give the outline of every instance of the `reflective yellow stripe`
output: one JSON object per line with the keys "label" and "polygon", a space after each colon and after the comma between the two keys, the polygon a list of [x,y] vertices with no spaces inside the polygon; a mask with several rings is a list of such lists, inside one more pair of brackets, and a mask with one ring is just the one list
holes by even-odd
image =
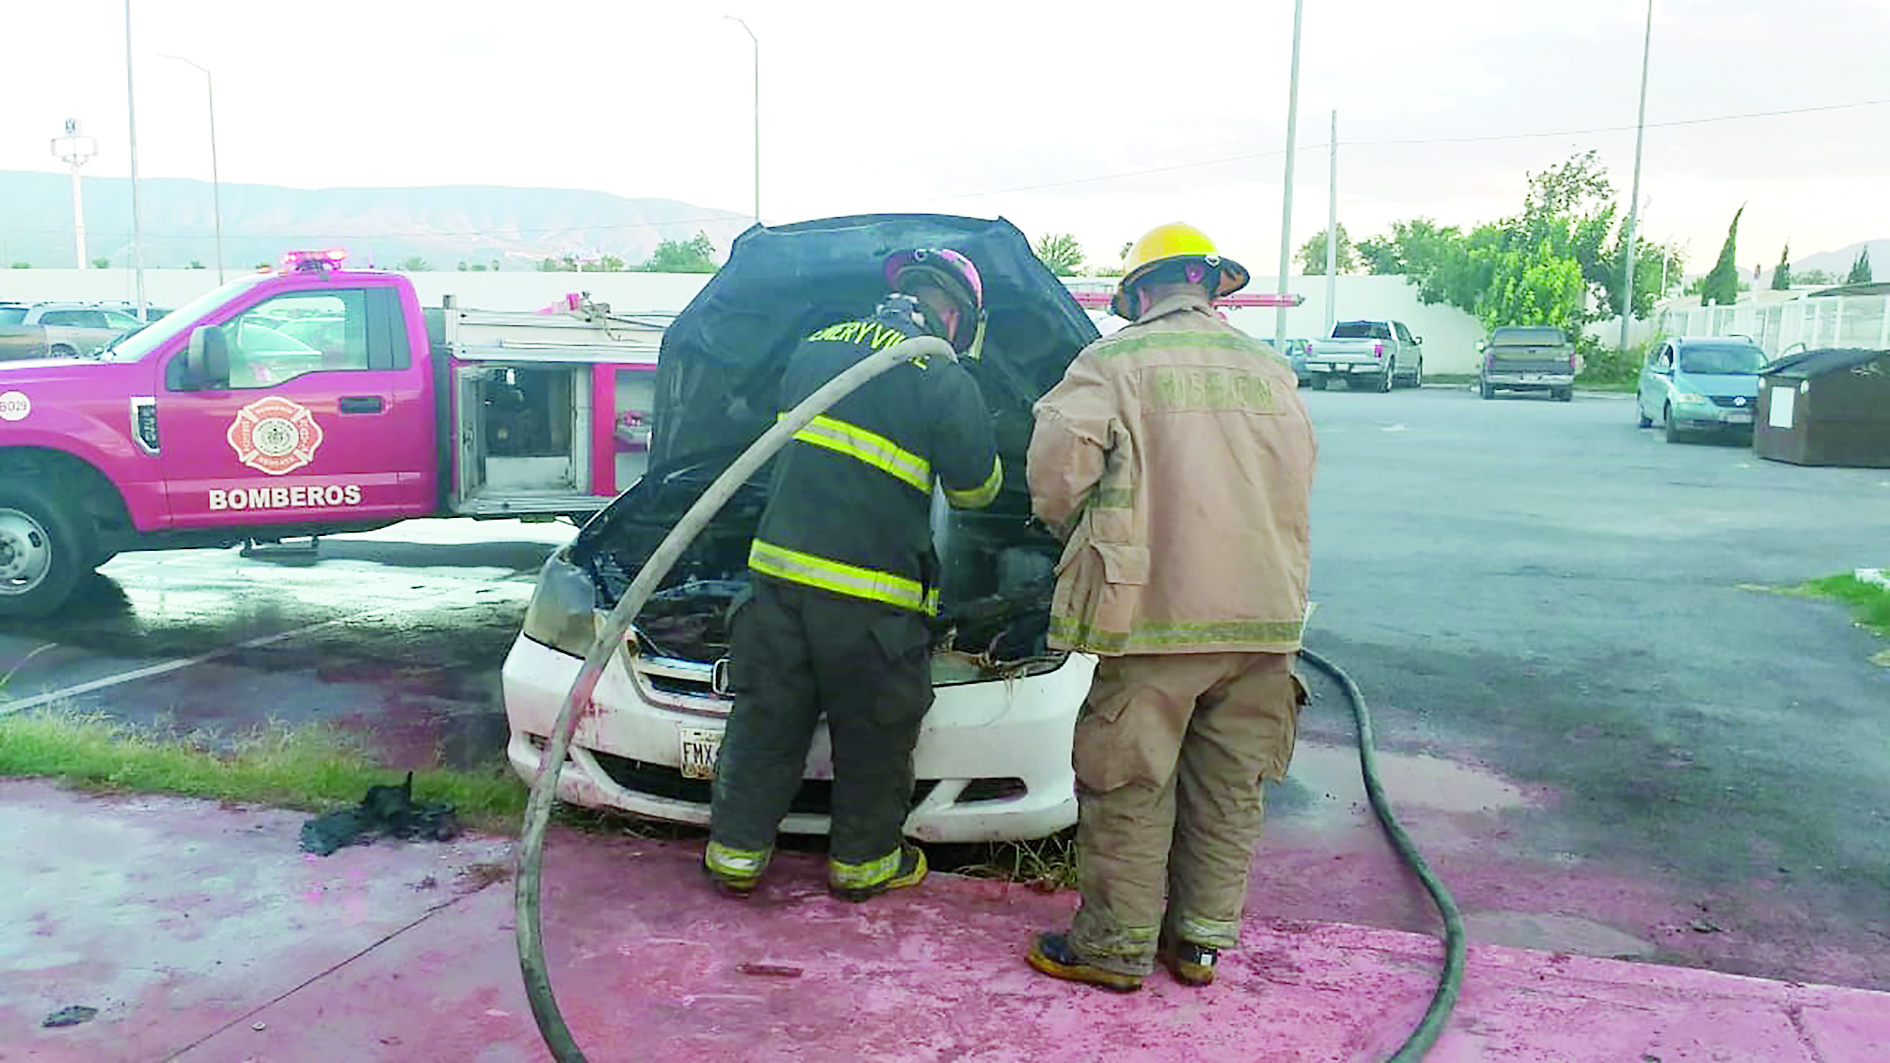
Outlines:
{"label": "reflective yellow stripe", "polygon": [[937,611],[938,594],[936,588],[928,592],[919,582],[896,574],[881,572],[793,550],[755,539],[750,548],[749,567],[756,572],[847,596],[877,601],[899,607],[931,614]]}
{"label": "reflective yellow stripe", "polygon": [[816,417],[794,436],[796,440],[825,448],[846,455],[883,471],[922,492],[930,492],[931,468],[927,460],[900,447],[889,439],[865,429],[823,415]]}
{"label": "reflective yellow stripe", "polygon": [[745,881],[758,878],[767,865],[771,856],[771,848],[751,851],[735,849],[711,840],[705,848],[704,863],[709,870],[727,879]]}
{"label": "reflective yellow stripe", "polygon": [[997,497],[1003,481],[1003,470],[1000,458],[994,457],[993,469],[985,482],[974,488],[962,490],[946,489],[944,493],[951,504],[959,508],[981,508],[987,506]]}
{"label": "reflective yellow stripe", "polygon": [[896,849],[885,856],[861,864],[849,864],[834,860],[830,861],[829,880],[832,885],[844,889],[861,889],[876,886],[892,878],[901,868],[903,849]]}

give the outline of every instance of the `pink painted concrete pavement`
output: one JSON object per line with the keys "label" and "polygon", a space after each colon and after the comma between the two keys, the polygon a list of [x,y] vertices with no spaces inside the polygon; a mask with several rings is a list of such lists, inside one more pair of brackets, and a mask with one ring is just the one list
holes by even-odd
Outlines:
{"label": "pink painted concrete pavement", "polygon": [[[918,1061],[1369,1060],[1385,1057],[1418,1019],[1430,995],[1442,948],[1423,935],[1351,925],[1254,918],[1214,987],[1188,990],[1160,975],[1129,997],[1053,982],[1029,971],[1020,955],[1030,933],[1065,921],[1073,898],[940,875],[921,888],[855,907],[826,897],[816,858],[784,855],[761,896],[743,904],[714,897],[698,879],[694,845],[554,832],[546,861],[546,933],[555,981],[569,1021],[592,1060]],[[298,814],[167,798],[97,798],[17,779],[0,786],[0,1061],[255,1063],[545,1060],[518,981],[505,838],[355,847],[321,859],[297,852]],[[1604,1061],[1798,1060],[1828,1063],[1890,1060],[1890,994],[1489,945],[1472,945],[1463,1000],[1431,1060]],[[92,1021],[49,1030],[41,1020],[69,1004],[99,1009]]]}

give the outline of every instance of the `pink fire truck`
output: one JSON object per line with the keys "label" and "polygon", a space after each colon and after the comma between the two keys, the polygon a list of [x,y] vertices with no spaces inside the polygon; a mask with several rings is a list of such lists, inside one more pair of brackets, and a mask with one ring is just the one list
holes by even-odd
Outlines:
{"label": "pink fire truck", "polygon": [[409,281],[397,273],[343,268],[339,252],[291,253],[279,271],[249,275],[216,289],[88,358],[0,362],[0,616],[40,617],[61,608],[83,576],[121,551],[230,546],[371,529],[418,517],[584,519],[636,479],[645,468],[658,348],[669,314],[617,314],[574,295],[549,312],[489,312],[456,307],[422,308]]}

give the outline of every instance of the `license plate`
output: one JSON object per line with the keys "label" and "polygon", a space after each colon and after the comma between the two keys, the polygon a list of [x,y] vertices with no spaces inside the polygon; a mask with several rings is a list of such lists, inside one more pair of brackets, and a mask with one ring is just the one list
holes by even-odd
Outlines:
{"label": "license plate", "polygon": [[1752,411],[1748,409],[1728,411],[1727,420],[1734,423],[1743,423],[1752,421]]}
{"label": "license plate", "polygon": [[1521,377],[1521,381],[1525,383],[1542,383],[1546,378],[1540,374],[1525,374]]}
{"label": "license plate", "polygon": [[679,728],[680,742],[679,768],[683,777],[689,779],[708,780],[714,777],[715,764],[723,734],[721,730],[689,728]]}

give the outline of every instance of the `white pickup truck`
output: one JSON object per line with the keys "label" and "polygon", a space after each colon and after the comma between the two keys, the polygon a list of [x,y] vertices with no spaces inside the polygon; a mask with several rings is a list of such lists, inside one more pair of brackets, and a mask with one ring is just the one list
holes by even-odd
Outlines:
{"label": "white pickup truck", "polygon": [[1330,338],[1312,340],[1305,356],[1306,375],[1310,386],[1322,390],[1334,379],[1346,379],[1348,388],[1388,392],[1400,385],[1421,386],[1423,379],[1422,338],[1415,337],[1402,322],[1386,320],[1356,320],[1336,323]]}
{"label": "white pickup truck", "polygon": [[42,357],[72,357],[91,354],[113,339],[142,325],[135,315],[116,308],[80,303],[0,304],[0,360]]}

